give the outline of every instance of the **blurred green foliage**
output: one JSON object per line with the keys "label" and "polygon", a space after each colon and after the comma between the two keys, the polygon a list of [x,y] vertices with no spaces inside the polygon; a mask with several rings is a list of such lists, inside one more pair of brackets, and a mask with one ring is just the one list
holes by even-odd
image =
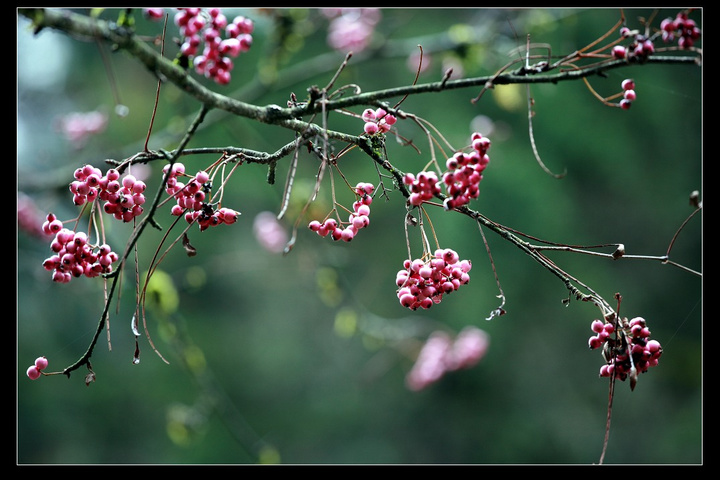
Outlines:
{"label": "blurred green foliage", "polygon": [[[324,216],[332,206],[328,180],[301,226],[295,248],[287,257],[263,250],[253,234],[252,219],[262,211],[280,211],[287,162],[279,165],[276,185],[267,185],[265,167],[247,164],[233,177],[223,202],[243,213],[238,224],[189,234],[199,254],[189,258],[178,245],[164,258],[148,309],[147,329],[165,364],[142,335],[140,365],[132,365],[135,340],[129,324],[135,306],[132,267],[111,310],[109,341],[103,333],[91,361],[98,380],[85,388],[81,372],[29,381],[24,372],[37,356],[48,356],[51,371],[71,364],[85,351],[101,312],[104,291],[99,280],[77,279],[66,285],[53,284],[40,264],[49,255],[48,240],[18,231],[17,326],[17,461],[21,464],[243,464],[247,463],[332,464],[590,464],[599,460],[605,429],[609,383],[598,376],[602,355],[587,348],[590,324],[599,312],[589,304],[569,302],[563,284],[503,239],[485,231],[495,269],[507,299],[506,316],[484,320],[499,303],[495,277],[478,227],[463,217],[429,210],[439,243],[474,261],[470,284],[427,311],[409,312],[396,302],[394,278],[407,254],[402,197],[394,191],[372,203],[371,225],[350,244],[332,242],[302,228],[310,217]],[[613,71],[590,80],[595,91],[614,94],[625,76],[636,79],[638,98],[629,112],[601,105],[581,81],[532,86],[534,136],[544,163],[554,172],[568,172],[561,181],[543,172],[533,157],[529,136],[525,86],[496,87],[473,105],[474,88],[407,97],[402,108],[430,121],[454,146],[465,146],[478,121],[492,122],[490,160],[475,208],[495,221],[536,237],[566,244],[624,243],[628,254],[664,255],[679,225],[692,211],[687,198],[702,182],[701,66],[648,65]],[[155,99],[156,79],[125,55],[48,30],[31,37],[26,19],[18,18],[18,190],[32,197],[41,214],[52,211],[65,220],[76,216],[67,187],[75,167],[129,157],[142,149]],[[622,316],[643,316],[665,350],[659,366],[641,376],[635,392],[625,383],[617,383],[606,463],[691,464],[702,463],[702,280],[658,261],[617,261],[558,252],[552,259],[607,299],[623,294]],[[616,9],[382,9],[372,55],[355,54],[335,85],[355,83],[364,91],[411,84],[415,73],[406,63],[422,44],[428,65],[419,82],[439,81],[449,60],[461,65],[465,76],[491,75],[509,61],[508,52],[527,41],[552,45],[552,55],[568,54],[604,35],[620,18]],[[216,90],[247,102],[284,105],[294,92],[302,100],[309,86],[327,84],[344,57],[327,46],[327,19],[314,10],[240,10],[257,22],[252,50],[237,60],[231,84]],[[458,331],[465,325],[477,325],[491,335],[490,351],[477,367],[449,374],[427,390],[411,393],[403,382],[419,346],[435,328]],[[292,133],[213,111],[189,146],[237,146],[272,152],[292,139]],[[150,148],[174,148],[199,106],[171,84],[162,87]],[[55,129],[57,115],[98,109],[109,112],[108,128],[77,149]],[[429,160],[428,142],[420,130],[400,121],[398,131],[419,147],[421,153],[388,139],[388,158],[401,169],[418,172]],[[672,259],[696,270],[702,270],[701,218],[689,222],[673,246]],[[283,224],[289,232],[313,186],[317,162],[301,155],[293,198]],[[351,183],[378,180],[375,168],[360,152],[349,152],[339,165]],[[163,233],[150,229],[139,244],[140,272],[145,270]],[[129,234],[128,226],[106,221],[108,237],[118,250]],[[359,134],[359,120],[331,113],[331,128]],[[162,28],[135,15],[137,32],[156,36]],[[190,170],[203,168],[217,157],[184,158]],[[626,10],[631,26],[652,11]],[[125,119],[111,114],[117,101],[130,108]],[[469,41],[451,51],[441,51],[449,39]],[[152,165],[147,183],[159,182],[160,165]],[[410,246],[418,254],[417,231],[410,229]],[[338,200],[350,205],[345,190],[339,189]],[[661,11],[656,22],[676,12]]]}

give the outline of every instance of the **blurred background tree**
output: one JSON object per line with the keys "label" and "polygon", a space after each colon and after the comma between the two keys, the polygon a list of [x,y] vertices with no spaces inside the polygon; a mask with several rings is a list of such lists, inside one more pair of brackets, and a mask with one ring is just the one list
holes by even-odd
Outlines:
{"label": "blurred background tree", "polygon": [[[103,334],[92,360],[99,379],[85,389],[79,375],[28,380],[24,371],[35,357],[45,354],[55,368],[73,363],[88,346],[102,308],[102,283],[83,278],[66,285],[53,283],[41,264],[48,255],[48,238],[17,229],[17,461],[21,464],[463,463],[474,464],[556,464],[597,462],[605,430],[609,382],[597,378],[602,356],[586,347],[596,308],[575,301],[566,306],[564,285],[495,234],[486,234],[506,300],[507,315],[484,320],[498,303],[496,282],[477,226],[462,217],[430,213],[440,242],[473,261],[472,282],[432,310],[411,312],[398,304],[394,279],[406,256],[404,199],[398,195],[373,203],[372,225],[350,244],[328,241],[301,227],[294,250],[285,256],[265,246],[254,234],[252,221],[265,212],[279,213],[286,163],[279,168],[277,184],[268,186],[265,166],[243,165],[223,200],[243,213],[237,225],[191,236],[199,255],[190,258],[178,247],[164,259],[153,287],[149,331],[166,365],[141,336],[141,362],[133,366],[132,281],[125,281],[110,320],[111,351]],[[473,105],[478,89],[462,89],[407,97],[402,108],[432,122],[453,145],[467,145],[473,130],[492,138],[491,160],[474,207],[494,221],[544,239],[569,244],[623,243],[630,254],[664,255],[679,225],[692,211],[688,195],[702,186],[702,68],[684,65],[639,65],[592,78],[593,88],[610,96],[631,75],[639,96],[629,111],[602,106],[581,81],[531,86],[534,135],[545,165],[554,172],[568,172],[561,181],[543,172],[534,159],[529,138],[525,86],[497,86]],[[18,15],[18,215],[54,213],[63,219],[76,216],[67,187],[76,167],[129,157],[143,148],[156,93],[156,79],[128,56],[48,30],[32,36],[28,20]],[[610,300],[615,292],[623,294],[622,315],[644,317],[665,350],[659,366],[643,376],[634,392],[618,381],[606,463],[702,463],[702,278],[657,262],[616,261],[559,252],[551,258]],[[377,11],[370,45],[356,52],[336,84],[358,84],[364,92],[412,84],[419,44],[425,53],[420,82],[438,81],[450,65],[458,78],[494,74],[526,40],[552,45],[552,55],[572,53],[607,32],[621,17],[616,9],[382,9]],[[292,92],[303,98],[311,85],[326,85],[345,57],[331,42],[329,11],[306,9],[226,10],[226,16],[245,15],[255,22],[252,49],[237,60],[230,84],[211,88],[248,103],[285,105]],[[435,329],[459,330],[472,324],[488,332],[491,347],[477,367],[449,374],[422,392],[409,391],[404,382],[419,347]],[[292,139],[291,132],[213,111],[192,140],[191,146],[238,146],[272,152]],[[199,105],[172,84],[162,85],[150,148],[174,148]],[[414,141],[424,154],[388,140],[388,157],[405,171],[418,171],[428,160],[427,143],[419,130],[399,125],[399,132]],[[700,217],[690,222],[673,246],[673,260],[699,271],[703,262]],[[291,203],[281,227],[286,235],[313,187],[317,163],[300,161]],[[376,181],[375,169],[361,153],[350,152],[341,165],[349,181]],[[94,112],[101,133],[69,137],[62,120],[72,113]],[[162,234],[150,228],[141,241],[139,269],[147,265]],[[323,217],[332,206],[326,186],[305,219]],[[135,14],[135,29],[142,34],[157,36],[161,25]],[[106,225],[110,238],[120,245],[130,232],[127,225]],[[354,131],[359,120],[332,115],[333,128]],[[625,10],[630,25],[653,14],[651,10]],[[198,170],[218,157],[213,155],[183,160]],[[146,170],[148,183],[160,181],[159,164]],[[125,116],[115,115],[117,104],[128,108]],[[656,20],[678,13],[662,10]],[[168,57],[178,48],[167,41]],[[167,37],[178,36],[170,23]]]}

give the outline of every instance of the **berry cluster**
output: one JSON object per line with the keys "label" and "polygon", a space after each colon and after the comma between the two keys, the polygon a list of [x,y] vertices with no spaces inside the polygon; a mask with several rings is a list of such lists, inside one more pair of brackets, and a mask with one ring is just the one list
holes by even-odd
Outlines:
{"label": "berry cluster", "polygon": [[43,230],[47,235],[56,235],[51,244],[51,249],[54,254],[43,262],[43,267],[48,271],[53,272],[53,281],[60,283],[68,283],[74,277],[96,277],[102,274],[112,272],[112,264],[118,260],[118,255],[106,244],[95,247],[89,242],[87,234],[83,232],[75,232],[63,227],[62,222],[51,212],[43,224]]}
{"label": "berry cluster", "polygon": [[357,234],[359,230],[368,226],[369,222],[370,206],[373,199],[372,194],[375,188],[371,183],[359,182],[354,189],[356,194],[359,198],[353,203],[353,211],[349,216],[348,222],[343,225],[333,218],[329,218],[322,222],[314,220],[309,223],[308,228],[323,237],[329,236],[334,240],[343,240],[347,242],[351,241]]}
{"label": "berry cluster", "polygon": [[412,391],[419,391],[438,381],[446,372],[469,368],[477,364],[486,354],[489,344],[489,338],[486,332],[476,327],[466,326],[453,340],[446,332],[438,331],[432,333],[422,348],[414,365],[406,377],[406,384]]}
{"label": "berry cluster", "polygon": [[470,200],[479,197],[479,184],[482,179],[482,174],[489,162],[489,157],[487,153],[491,143],[488,138],[476,132],[471,135],[472,145],[472,153],[458,152],[446,161],[447,171],[441,176],[448,196],[443,202],[445,209],[450,210],[468,204]]}
{"label": "berry cluster", "polygon": [[396,123],[397,118],[382,108],[378,108],[374,110],[368,108],[363,111],[362,118],[365,121],[364,130],[368,135],[373,135],[379,133],[385,133],[390,130],[392,126]]}
{"label": "berry cluster", "polygon": [[142,206],[145,202],[144,192],[146,187],[145,183],[129,174],[121,179],[118,170],[110,168],[104,176],[101,170],[91,165],[86,165],[75,170],[74,175],[75,180],[68,186],[73,195],[73,203],[78,206],[98,199],[104,201],[103,209],[107,214],[112,215],[117,219],[128,223],[143,212]]}
{"label": "berry cluster", "polygon": [[621,85],[623,92],[623,99],[619,103],[620,108],[625,109],[625,110],[629,109],[632,103],[636,98],[635,86],[635,82],[631,79],[624,79]]}
{"label": "berry cluster", "polygon": [[48,362],[47,358],[43,356],[44,357],[39,357],[35,360],[34,364],[30,366],[27,370],[27,375],[31,380],[35,380],[40,377],[41,371],[48,367]]}
{"label": "berry cluster", "polygon": [[183,38],[179,53],[188,59],[192,59],[192,63],[197,73],[212,79],[219,84],[224,85],[229,83],[234,65],[233,59],[241,53],[248,51],[252,44],[252,34],[254,27],[252,20],[243,16],[236,16],[231,23],[219,8],[211,8],[206,11],[202,8],[179,8],[174,18],[174,22],[178,27]]}
{"label": "berry cluster", "polygon": [[181,163],[164,166],[163,173],[167,176],[166,183],[166,192],[175,198],[176,203],[171,210],[172,215],[177,216],[185,215],[185,219],[189,223],[197,222],[201,232],[212,226],[235,223],[240,213],[232,209],[224,207],[216,209],[214,205],[206,201],[211,194],[212,186],[209,175],[206,171],[200,171],[185,184],[177,178],[185,173],[185,166]]}
{"label": "berry cluster", "polygon": [[460,260],[458,254],[450,248],[436,250],[433,257],[427,261],[420,259],[411,260],[407,259],[403,263],[404,269],[399,271],[396,276],[397,296],[399,301],[402,306],[415,310],[419,308],[428,309],[434,304],[439,303],[442,299],[443,294],[450,294],[469,282],[470,278],[471,262],[467,260]]}
{"label": "berry cluster", "polygon": [[635,317],[628,322],[626,318],[621,321],[622,335],[618,341],[610,336],[615,332],[615,327],[612,323],[594,320],[591,325],[591,329],[596,334],[589,338],[589,345],[591,349],[603,348],[603,352],[606,357],[607,364],[603,365],[600,370],[600,377],[607,377],[614,376],[623,381],[627,378],[634,366],[637,373],[644,373],[651,367],[657,365],[663,349],[657,340],[649,340],[650,332],[643,317]]}
{"label": "berry cluster", "polygon": [[444,186],[448,196],[443,203],[444,209],[449,210],[468,204],[470,200],[479,197],[479,184],[483,177],[483,173],[490,160],[487,152],[491,144],[490,139],[475,131],[471,137],[472,150],[470,153],[460,152],[456,153],[446,161],[446,170],[443,174],[440,183],[436,174],[430,171],[423,171],[416,175],[409,173],[405,174],[403,181],[410,191],[408,201],[410,205],[417,206],[430,200],[441,192],[441,182]]}
{"label": "berry cluster", "polygon": [[612,52],[613,57],[617,59],[626,59],[630,61],[643,61],[656,50],[652,39],[636,30],[632,30],[627,27],[620,28],[620,36],[624,39],[630,39],[630,44],[625,46],[621,45],[617,45],[613,47]]}
{"label": "berry cluster", "polygon": [[436,174],[431,171],[423,171],[415,175],[411,173],[407,173],[403,178],[403,183],[408,186],[410,193],[408,201],[410,205],[419,206],[424,202],[432,200],[433,197],[441,192],[439,180]]}
{"label": "berry cluster", "polygon": [[677,38],[678,46],[684,49],[690,49],[701,36],[701,32],[694,20],[688,18],[687,12],[679,12],[674,19],[670,18],[666,18],[661,22],[660,27],[662,34],[662,38],[664,42],[669,43],[673,41]]}

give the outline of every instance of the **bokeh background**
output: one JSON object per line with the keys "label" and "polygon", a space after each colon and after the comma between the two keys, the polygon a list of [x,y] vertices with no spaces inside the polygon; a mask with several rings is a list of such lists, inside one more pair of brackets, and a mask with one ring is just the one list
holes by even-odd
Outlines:
{"label": "bokeh background", "polygon": [[[373,202],[370,227],[349,244],[319,237],[303,227],[311,218],[324,216],[331,208],[328,176],[316,202],[300,224],[296,245],[287,257],[266,249],[253,233],[256,215],[280,210],[288,161],[278,167],[278,182],[268,185],[265,166],[245,165],[233,176],[223,203],[243,212],[237,224],[190,235],[199,255],[189,258],[178,246],[163,259],[148,312],[148,330],[165,363],[140,336],[141,363],[133,366],[134,339],[130,327],[134,301],[133,276],[127,275],[110,319],[111,350],[104,332],[91,360],[98,380],[86,388],[82,372],[30,381],[24,372],[37,356],[47,355],[51,370],[60,370],[82,356],[96,327],[103,301],[102,282],[85,278],[55,285],[40,264],[49,254],[49,239],[17,229],[17,463],[22,464],[242,464],[259,462],[297,464],[590,464],[599,461],[605,431],[609,382],[598,377],[602,356],[586,347],[596,308],[567,299],[565,285],[513,246],[485,230],[497,274],[507,299],[505,316],[484,320],[498,304],[498,289],[481,233],[467,218],[431,208],[430,214],[439,242],[473,261],[472,282],[429,310],[410,312],[396,302],[394,278],[407,254],[402,197],[395,190]],[[663,255],[680,224],[691,212],[689,193],[702,187],[702,67],[686,65],[647,65],[612,71],[590,82],[602,96],[618,92],[624,77],[636,80],[638,98],[629,111],[603,106],[581,81],[532,86],[534,135],[542,159],[552,172],[568,172],[561,181],[543,172],[533,157],[528,131],[526,86],[499,86],[472,104],[480,90],[473,88],[407,97],[402,108],[431,122],[456,149],[467,145],[473,130],[487,134],[493,142],[481,194],[472,206],[497,222],[545,240],[575,245],[622,242],[628,254]],[[48,30],[31,36],[26,18],[18,17],[18,203],[41,218],[50,211],[67,220],[78,215],[67,188],[75,167],[90,163],[105,169],[104,159],[124,159],[142,150],[155,98],[157,80],[126,55]],[[665,350],[659,366],[642,375],[635,390],[618,381],[605,464],[702,464],[702,279],[658,261],[622,260],[558,253],[551,259],[609,300],[620,291],[623,316],[643,316]],[[573,52],[608,32],[621,16],[616,9],[449,9],[380,9],[370,46],[355,54],[335,85],[357,84],[364,92],[410,84],[414,79],[413,57],[423,45],[426,67],[419,82],[438,81],[449,64],[460,77],[491,75],[517,55],[511,51],[527,41],[550,45],[554,56]],[[256,25],[252,50],[237,59],[231,83],[216,90],[256,105],[285,104],[293,92],[303,100],[310,85],[326,86],[344,56],[328,43],[329,18],[316,10],[226,10],[251,17]],[[420,346],[435,329],[456,332],[469,324],[484,329],[491,338],[487,355],[474,368],[450,373],[424,391],[410,391],[404,383]],[[189,146],[236,146],[271,152],[292,139],[292,133],[213,111]],[[174,148],[200,106],[172,85],[162,86],[150,148]],[[397,129],[419,147],[421,154],[388,138],[389,159],[404,171],[420,171],[430,159],[426,137],[408,122],[400,121]],[[696,215],[676,239],[670,258],[696,271],[702,271],[702,219]],[[301,154],[291,204],[281,226],[289,233],[313,186],[317,162]],[[74,112],[102,112],[108,120],[102,132],[73,141],[62,132],[60,118]],[[375,167],[363,155],[350,151],[339,164],[349,182],[379,182]],[[140,272],[146,269],[163,233],[150,229],[139,244]],[[128,226],[106,221],[107,236],[119,251],[130,233]],[[359,134],[361,121],[332,113],[330,128]],[[159,35],[161,26],[135,15],[139,33]],[[185,157],[189,170],[204,168],[218,156]],[[654,14],[651,10],[625,10],[629,27]],[[141,171],[151,188],[160,180],[160,164]],[[419,249],[417,228],[409,230],[414,255]],[[347,191],[338,189],[338,201],[349,206]],[[114,114],[117,103],[128,107],[124,118]],[[677,12],[659,11],[653,25]],[[178,49],[167,41],[168,57]],[[701,10],[691,15],[701,25]],[[169,24],[168,39],[178,34]]]}

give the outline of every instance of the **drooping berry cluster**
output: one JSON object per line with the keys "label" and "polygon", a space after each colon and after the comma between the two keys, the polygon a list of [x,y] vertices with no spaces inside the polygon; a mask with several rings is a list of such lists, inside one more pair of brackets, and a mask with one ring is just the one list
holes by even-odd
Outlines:
{"label": "drooping berry cluster", "polygon": [[444,331],[437,331],[432,333],[422,348],[413,367],[406,376],[406,386],[413,391],[419,391],[438,381],[448,372],[469,368],[477,364],[485,355],[489,346],[489,337],[486,332],[476,327],[468,326],[458,333],[454,339]]}
{"label": "drooping berry cluster", "polygon": [[112,264],[118,260],[118,256],[107,243],[95,247],[89,242],[87,234],[83,232],[75,232],[64,227],[62,223],[54,214],[50,213],[43,225],[43,229],[46,234],[56,236],[51,244],[51,249],[54,254],[43,262],[43,267],[48,271],[53,272],[52,277],[53,281],[60,283],[69,283],[73,277],[96,277],[103,274],[112,272]]}
{"label": "drooping berry cluster", "polygon": [[623,92],[623,99],[619,103],[620,107],[625,110],[629,109],[632,103],[637,97],[635,90],[635,84],[634,80],[630,79],[624,79],[621,85]]}
{"label": "drooping berry cluster", "polygon": [[364,127],[364,131],[369,135],[373,135],[379,133],[385,133],[390,130],[392,126],[396,123],[397,118],[382,108],[378,108],[374,110],[368,108],[363,111],[362,118],[365,122]]}
{"label": "drooping berry cluster", "polygon": [[42,370],[46,369],[48,365],[48,361],[46,357],[42,356],[44,357],[39,357],[35,360],[34,364],[29,367],[26,372],[28,377],[32,380],[34,380],[40,377]]}
{"label": "drooping berry cluster", "polygon": [[491,144],[490,139],[475,131],[471,137],[472,151],[468,153],[460,151],[456,153],[446,161],[446,169],[439,182],[437,174],[431,171],[424,171],[417,174],[406,173],[402,181],[408,187],[410,194],[408,200],[409,205],[417,206],[429,201],[435,196],[441,193],[442,185],[444,185],[447,196],[443,203],[445,209],[450,210],[467,204],[479,196],[479,184],[483,177],[483,173],[490,160],[487,152]]}
{"label": "drooping berry cluster", "polygon": [[396,274],[397,296],[401,305],[415,311],[419,308],[428,309],[434,304],[440,303],[444,294],[450,294],[469,282],[470,278],[471,262],[467,260],[460,260],[458,254],[449,248],[435,250],[433,257],[426,261],[422,259],[406,259],[403,264],[404,268]]}
{"label": "drooping berry cluster", "polygon": [[418,206],[425,202],[432,200],[435,195],[441,193],[441,187],[437,175],[431,171],[418,172],[417,176],[411,173],[407,173],[403,178],[403,183],[408,186],[410,193],[408,200],[409,204],[414,206]]}
{"label": "drooping berry cluster", "polygon": [[363,182],[359,182],[354,189],[355,193],[359,198],[353,204],[353,212],[349,214],[348,223],[342,224],[333,218],[329,218],[322,222],[317,220],[313,220],[308,224],[308,228],[323,237],[329,236],[336,241],[341,239],[347,242],[351,241],[357,234],[359,230],[366,228],[369,224],[370,205],[373,199],[372,194],[374,190],[374,184]]}
{"label": "drooping berry cluster", "polygon": [[657,365],[663,349],[658,341],[649,339],[650,332],[643,317],[635,317],[628,322],[627,319],[620,319],[619,326],[622,331],[619,337],[612,337],[616,327],[608,321],[594,320],[591,325],[591,329],[596,334],[590,337],[588,342],[591,349],[603,348],[603,352],[607,363],[601,367],[599,376],[604,377],[614,376],[623,381],[630,375],[633,367],[638,374],[646,372],[649,368]]}
{"label": "drooping berry cluster", "polygon": [[472,144],[472,153],[458,152],[446,161],[447,170],[441,177],[447,193],[447,197],[443,202],[445,209],[450,210],[468,204],[470,200],[479,197],[479,184],[483,177],[483,173],[490,160],[487,152],[491,144],[490,139],[475,131],[471,136]]}
{"label": "drooping berry cluster", "polygon": [[98,199],[104,201],[103,210],[108,214],[124,222],[129,222],[143,212],[142,206],[145,202],[144,192],[146,188],[146,184],[129,173],[121,179],[118,170],[110,168],[104,176],[101,170],[91,165],[86,165],[75,170],[74,175],[75,180],[68,186],[73,195],[73,203],[78,206]]}
{"label": "drooping berry cluster", "polygon": [[212,226],[235,223],[240,213],[232,209],[224,207],[219,208],[208,202],[212,190],[212,186],[209,175],[206,171],[201,170],[186,183],[178,180],[179,176],[185,175],[185,166],[181,163],[164,166],[163,172],[166,176],[166,192],[175,198],[176,203],[171,210],[172,215],[179,216],[184,215],[188,224],[197,221],[201,232]]}
{"label": "drooping berry cluster", "polygon": [[700,37],[701,32],[695,21],[689,18],[687,12],[678,12],[675,18],[667,18],[661,21],[660,28],[662,32],[662,40],[667,43],[673,42],[676,38],[680,48],[687,49],[691,48]]}
{"label": "drooping berry cluster", "polygon": [[194,7],[192,8],[179,8],[174,18],[174,22],[178,27],[183,38],[179,52],[191,62],[197,73],[212,79],[219,84],[224,85],[229,83],[234,65],[233,59],[240,54],[249,50],[252,44],[252,33],[254,29],[254,24],[251,19],[243,16],[236,16],[231,23],[219,8],[206,9]]}

